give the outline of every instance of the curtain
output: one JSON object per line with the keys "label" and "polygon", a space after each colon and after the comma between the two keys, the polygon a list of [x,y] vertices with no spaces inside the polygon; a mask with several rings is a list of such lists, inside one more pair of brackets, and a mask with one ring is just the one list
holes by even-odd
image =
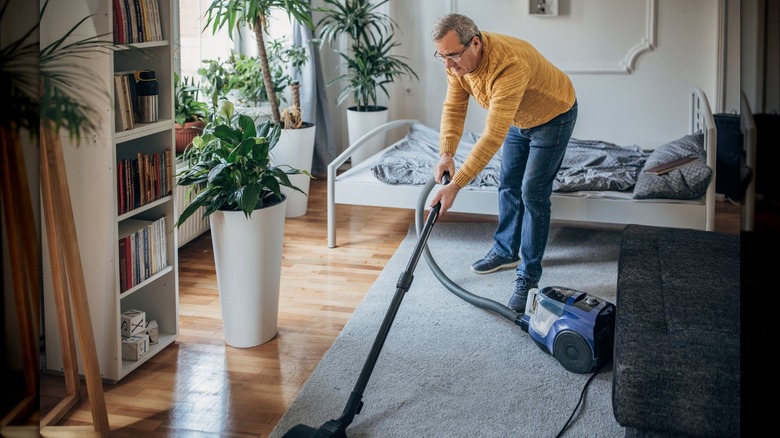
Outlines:
{"label": "curtain", "polygon": [[326,174],[328,164],[337,157],[339,153],[336,148],[333,131],[333,127],[327,103],[326,89],[319,52],[317,44],[312,42],[313,37],[312,30],[294,21],[293,26],[293,44],[299,45],[306,48],[309,60],[303,67],[300,72],[293,72],[292,77],[300,82],[301,109],[304,121],[316,124],[315,137],[314,156],[312,162],[312,173],[316,176],[322,176]]}

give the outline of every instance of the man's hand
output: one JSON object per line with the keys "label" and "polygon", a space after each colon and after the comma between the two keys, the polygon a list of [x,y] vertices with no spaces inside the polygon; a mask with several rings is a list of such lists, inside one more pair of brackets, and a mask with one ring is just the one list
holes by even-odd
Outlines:
{"label": "man's hand", "polygon": [[[442,217],[452,205],[460,189],[456,183],[451,182],[439,190],[434,196],[430,205],[431,208],[441,201],[441,207],[439,211],[439,217]],[[451,180],[455,173],[455,164],[452,154],[448,153],[444,153],[440,155],[440,160],[434,168],[434,176],[437,183],[441,185],[444,172],[448,172]]]}
{"label": "man's hand", "polygon": [[450,178],[452,178],[455,174],[455,165],[454,160],[452,154],[448,153],[444,153],[440,155],[440,159],[434,168],[434,177],[437,183],[441,184],[441,179],[444,172],[449,172]]}
{"label": "man's hand", "polygon": [[430,205],[431,208],[441,201],[441,207],[439,211],[439,218],[443,217],[446,212],[451,208],[460,189],[458,185],[453,182],[451,182],[444,186],[434,195]]}

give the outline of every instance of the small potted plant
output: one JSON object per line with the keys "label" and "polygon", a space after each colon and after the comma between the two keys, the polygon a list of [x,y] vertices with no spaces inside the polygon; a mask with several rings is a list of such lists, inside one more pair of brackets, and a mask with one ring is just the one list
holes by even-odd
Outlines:
{"label": "small potted plant", "polygon": [[175,128],[176,150],[177,154],[181,154],[191,144],[193,139],[202,133],[205,127],[208,114],[208,104],[199,100],[200,88],[194,84],[194,79],[185,77],[181,80],[178,74],[174,73],[175,103]]}
{"label": "small potted plant", "polygon": [[[191,187],[187,195],[189,204],[179,216],[175,226],[181,226],[190,216],[203,207],[203,215],[209,217],[223,320],[225,343],[235,347],[252,347],[268,341],[276,335],[278,304],[285,216],[286,195],[282,191],[282,186],[295,191],[301,190],[291,183],[289,176],[301,174],[311,177],[310,172],[287,165],[273,163],[270,155],[280,138],[281,126],[268,120],[257,126],[247,114],[234,114],[234,105],[224,100],[202,135],[196,137],[184,153],[185,168],[177,174],[179,185]],[[193,188],[198,194],[189,201]]]}

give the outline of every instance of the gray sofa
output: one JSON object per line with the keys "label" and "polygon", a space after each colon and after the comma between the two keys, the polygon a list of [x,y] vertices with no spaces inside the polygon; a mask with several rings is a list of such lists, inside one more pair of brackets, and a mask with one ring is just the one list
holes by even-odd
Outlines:
{"label": "gray sofa", "polygon": [[692,230],[628,225],[624,230],[618,267],[613,378],[613,408],[616,420],[625,427],[627,437],[735,437],[740,435],[740,235]]}

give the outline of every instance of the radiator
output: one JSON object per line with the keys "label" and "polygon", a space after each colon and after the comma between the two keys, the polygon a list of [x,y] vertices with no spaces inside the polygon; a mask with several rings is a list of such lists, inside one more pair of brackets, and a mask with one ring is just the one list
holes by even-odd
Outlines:
{"label": "radiator", "polygon": [[[179,248],[209,229],[209,218],[203,218],[204,207],[201,207],[188,218],[186,222],[176,229]],[[174,199],[176,207],[175,216],[178,217],[187,206],[187,192],[190,187],[176,185],[174,189]],[[178,173],[181,163],[177,163],[177,173]],[[197,192],[193,192],[190,199],[194,198]]]}

